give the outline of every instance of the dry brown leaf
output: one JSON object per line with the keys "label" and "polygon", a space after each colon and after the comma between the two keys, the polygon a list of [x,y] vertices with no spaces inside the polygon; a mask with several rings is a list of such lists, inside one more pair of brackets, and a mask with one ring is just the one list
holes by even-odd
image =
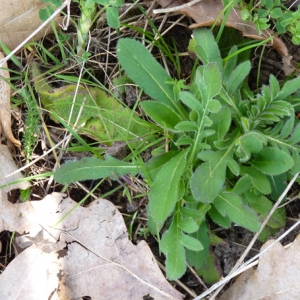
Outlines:
{"label": "dry brown leaf", "polygon": [[59,263],[56,253],[48,253],[38,248],[34,245],[24,251],[14,259],[0,276],[0,299],[13,299],[17,300],[21,299],[40,300],[46,299],[57,300],[59,299],[57,294],[58,286]]}
{"label": "dry brown leaf", "polygon": [[[10,87],[7,81],[9,81],[10,77],[9,73],[7,69],[7,63],[5,62],[0,70],[0,135],[2,134],[7,138],[10,143],[18,147],[20,149],[21,145],[20,141],[16,140],[13,135],[11,131],[11,122],[10,99]],[[0,59],[1,61],[4,57],[3,55],[0,51]]]}
{"label": "dry brown leaf", "polygon": [[[40,0],[10,0],[8,1],[1,1],[0,28],[0,41],[4,43],[10,50],[14,49],[39,27],[43,22],[39,18],[39,10],[47,5],[47,3],[44,3]],[[52,33],[51,23],[35,35],[33,39],[35,41],[40,39],[47,34]]]}
{"label": "dry brown leaf", "polygon": [[[178,13],[184,14],[192,18],[196,23],[190,26],[190,28],[194,28],[207,26],[211,26],[217,21],[216,25],[220,25],[223,19],[222,11],[224,7],[222,0],[202,0],[202,1],[190,6],[177,10]],[[273,48],[277,50],[279,54],[283,57],[289,56],[288,50],[285,44],[273,31],[269,30],[263,30],[260,36],[257,31],[253,22],[244,22],[241,18],[239,10],[233,8],[230,13],[226,22],[226,26],[234,28],[242,32],[242,34],[246,37],[259,40],[263,40],[273,35],[272,43],[271,44]],[[181,0],[156,0],[162,7],[166,7],[170,8],[179,6],[183,5]],[[285,67],[284,71],[287,72],[290,65],[286,66],[287,61],[283,61]],[[287,75],[291,75],[289,74],[285,73]]]}
{"label": "dry brown leaf", "polygon": [[[26,181],[11,185],[0,189],[0,233],[4,230],[15,231],[22,233],[27,230],[30,225],[32,224],[32,220],[25,218],[29,214],[28,212],[33,210],[29,202],[24,203],[17,205],[13,204],[7,200],[7,193],[12,190],[17,189],[26,189],[31,185]],[[5,176],[12,173],[17,170],[17,168],[11,156],[9,149],[4,145],[0,144],[0,186],[6,185],[10,183],[23,178],[21,172],[6,178]]]}
{"label": "dry brown leaf", "polygon": [[[15,258],[18,266],[23,266],[23,272],[26,276],[18,275],[18,281],[22,282],[12,291],[9,285],[5,286],[1,278],[6,271],[5,281],[13,282],[16,273],[19,269],[14,265],[9,264],[0,278],[0,299],[19,299],[18,294],[25,295],[26,282],[35,280],[32,274],[36,269],[30,270],[30,265],[23,260],[23,253],[28,251],[28,256],[35,262],[31,256],[35,255],[36,263],[47,266],[39,260],[44,259],[51,265],[59,264],[60,277],[56,276],[57,285],[52,282],[52,272],[47,273],[47,268],[43,271],[48,274],[51,283],[48,296],[50,296],[50,292],[59,287],[59,299],[79,299],[85,296],[89,296],[93,299],[122,299],[127,300],[143,299],[143,296],[149,295],[156,300],[171,299],[182,299],[182,295],[169,284],[161,272],[146,242],[142,241],[137,245],[133,245],[129,240],[127,230],[121,215],[111,202],[101,199],[95,201],[88,207],[78,207],[55,227],[53,227],[66,213],[75,207],[76,203],[62,194],[54,193],[39,201],[30,202],[35,211],[29,211],[25,219],[32,220],[32,224],[27,224],[29,234],[18,238],[18,247],[32,245]],[[65,247],[67,245],[67,251],[56,262],[53,255]],[[38,298],[41,292],[31,290],[35,297],[29,299],[49,299],[46,297]],[[43,284],[48,283],[44,279]]]}
{"label": "dry brown leaf", "polygon": [[[300,277],[300,235],[298,235],[292,245],[286,249],[278,242],[260,257],[257,269],[252,268],[240,275],[236,281],[218,300],[230,300],[234,299],[245,300],[270,300],[292,300],[299,299],[300,291],[299,279]],[[270,240],[262,246],[261,251],[270,245],[275,240]]]}

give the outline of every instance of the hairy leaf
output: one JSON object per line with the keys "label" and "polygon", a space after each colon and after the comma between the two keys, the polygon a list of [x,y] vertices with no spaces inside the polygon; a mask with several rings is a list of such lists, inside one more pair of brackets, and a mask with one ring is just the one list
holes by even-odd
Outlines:
{"label": "hairy leaf", "polygon": [[172,85],[166,83],[170,77],[164,69],[154,58],[146,48],[139,42],[132,39],[125,38],[123,39],[119,39],[117,46],[117,53],[119,62],[131,79],[141,87],[144,89],[147,94],[158,101],[167,105],[176,110],[184,119],[186,116],[182,108],[178,103],[176,103],[173,97],[173,90]]}
{"label": "hairy leaf", "polygon": [[163,128],[165,128],[176,132],[175,127],[181,120],[180,116],[172,109],[168,106],[162,103],[157,102],[153,101],[142,101],[141,106],[145,111],[149,117],[154,120],[157,124]]}
{"label": "hairy leaf", "polygon": [[180,179],[185,167],[187,150],[180,153],[163,165],[161,169],[158,173],[152,186],[149,195],[149,205],[148,207],[153,218],[156,222],[160,223],[164,222],[171,213],[174,208],[175,204],[178,200],[179,186]]}
{"label": "hairy leaf", "polygon": [[263,173],[269,175],[277,175],[287,171],[292,167],[294,163],[292,158],[287,153],[274,148],[267,147],[259,152],[251,162],[255,167]]}
{"label": "hairy leaf", "polygon": [[211,62],[216,62],[220,71],[222,71],[222,61],[219,49],[217,44],[214,38],[213,34],[211,30],[206,28],[200,28],[193,31],[195,32],[193,32],[196,42],[196,48],[195,46],[196,53],[200,59],[204,64],[207,64]]}
{"label": "hairy leaf", "polygon": [[265,175],[261,172],[255,168],[243,166],[241,166],[241,174],[244,175],[249,175],[251,179],[253,186],[259,191],[264,194],[268,194],[271,192],[271,188],[270,183],[266,175]]}
{"label": "hairy leaf", "polygon": [[251,208],[244,205],[242,199],[237,195],[233,193],[223,192],[215,199],[214,204],[215,208],[219,211],[221,215],[229,217],[232,221],[241,226],[252,231],[257,232],[260,228],[260,222],[258,217],[254,211]]}
{"label": "hairy leaf", "polygon": [[163,234],[160,244],[160,249],[165,253],[166,257],[166,263],[167,277],[169,280],[176,279],[180,277],[185,273],[186,269],[186,264],[185,251],[184,247],[180,242],[180,238],[182,234],[181,229],[177,225],[174,219],[173,222],[169,229]]}
{"label": "hairy leaf", "polygon": [[251,67],[251,65],[249,61],[245,61],[238,65],[233,71],[227,83],[227,91],[233,95],[240,86],[248,75],[250,71]]}
{"label": "hairy leaf", "polygon": [[124,162],[114,158],[106,154],[105,160],[100,160],[96,158],[85,158],[80,161],[70,162],[66,163],[59,169],[58,169],[54,175],[54,179],[58,182],[62,184],[68,184],[79,181],[95,179],[110,177],[112,179],[116,179],[116,177],[127,174],[135,175],[140,172],[140,167],[136,164]]}

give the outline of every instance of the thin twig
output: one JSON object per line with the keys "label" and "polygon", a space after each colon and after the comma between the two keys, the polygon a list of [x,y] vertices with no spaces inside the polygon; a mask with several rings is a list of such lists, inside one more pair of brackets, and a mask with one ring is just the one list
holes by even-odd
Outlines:
{"label": "thin twig", "polygon": [[167,13],[177,11],[184,8],[190,7],[202,1],[200,0],[194,0],[192,1],[179,6],[169,8],[157,9],[153,10],[153,13],[156,14],[163,13]]}

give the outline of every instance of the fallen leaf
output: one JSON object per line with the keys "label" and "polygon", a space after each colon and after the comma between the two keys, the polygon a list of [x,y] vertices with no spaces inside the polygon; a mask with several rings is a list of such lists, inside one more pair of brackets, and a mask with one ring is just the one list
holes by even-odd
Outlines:
{"label": "fallen leaf", "polygon": [[[46,298],[38,284],[30,285],[31,292],[35,297],[29,299],[47,299],[54,291],[58,291],[59,299],[79,299],[86,295],[94,299],[143,299],[147,294],[155,299],[182,299],[182,295],[169,284],[161,272],[146,242],[142,241],[135,246],[128,240],[128,233],[121,214],[111,202],[103,199],[96,200],[86,208],[79,206],[62,220],[66,213],[75,208],[77,203],[59,193],[53,193],[42,200],[30,202],[34,210],[29,212],[25,218],[34,220],[27,227],[27,234],[17,239],[19,247],[32,245],[14,259],[17,263],[10,263],[0,277],[0,299],[19,299],[18,294],[29,297],[30,293],[26,287],[27,282],[32,282],[36,279],[35,268],[31,268],[25,260],[29,257],[31,262],[34,266],[39,264],[49,278],[50,282]],[[7,282],[14,282],[15,273],[19,274],[17,287],[13,290]],[[47,262],[51,266],[51,270],[47,272]],[[41,279],[41,285],[48,282]],[[55,274],[56,284],[52,281]],[[54,258],[60,253],[58,260]],[[60,251],[65,247],[64,254]],[[23,272],[18,270],[23,266]],[[60,220],[59,224],[53,227]],[[40,231],[36,232],[39,226]],[[54,268],[58,264],[59,268]]]}
{"label": "fallen leaf", "polygon": [[[44,8],[49,4],[43,2],[40,0],[25,0],[27,1],[19,0],[6,0],[1,2],[0,29],[0,41],[4,43],[10,50],[14,49],[39,27],[43,22],[39,18],[39,9]],[[34,36],[33,41],[37,41],[47,34],[53,32],[50,24],[41,30]],[[56,24],[60,19],[61,18],[56,18]]]}
{"label": "fallen leaf", "polygon": [[32,220],[26,218],[28,212],[33,210],[29,202],[24,203],[17,205],[12,203],[7,200],[7,193],[12,190],[17,189],[26,189],[31,185],[25,181],[16,184],[10,185],[7,184],[23,178],[22,173],[17,173],[13,175],[6,178],[6,176],[16,171],[17,168],[12,158],[8,147],[0,143],[0,186],[8,185],[7,186],[0,189],[0,233],[4,230],[15,231],[22,233],[27,230],[31,223],[32,225]]}
{"label": "fallen leaf", "polygon": [[[10,77],[9,73],[7,69],[7,63],[5,62],[0,70],[0,134],[2,134],[7,138],[10,143],[18,147],[20,149],[21,145],[20,141],[16,140],[13,135],[11,131],[11,123],[10,100],[10,86],[7,81],[9,81]],[[4,56],[0,51],[0,60],[4,58]]]}
{"label": "fallen leaf", "polygon": [[[236,281],[218,300],[229,300],[233,299],[246,300],[259,299],[286,300],[299,299],[300,288],[299,284],[300,270],[300,235],[298,235],[290,247],[286,249],[279,243],[277,243],[260,256],[257,269],[252,268],[240,275]],[[270,240],[262,246],[261,251],[268,247],[275,240]]]}
{"label": "fallen leaf", "polygon": [[[183,8],[176,10],[176,12],[184,14],[192,18],[196,23],[191,25],[190,28],[193,29],[198,27],[211,26],[216,22],[216,25],[220,25],[223,20],[223,12],[224,6],[222,0],[203,0],[191,6],[187,6]],[[241,18],[239,9],[232,8],[225,23],[226,26],[234,28],[242,32],[243,36],[253,39],[264,40],[272,36],[273,38],[270,44],[283,57],[291,57],[285,43],[271,30],[263,30],[261,35],[259,35],[253,21],[244,22]],[[163,7],[173,8],[182,5],[182,0],[155,0]],[[290,75],[294,71],[289,64],[290,58],[289,61],[283,60],[284,69],[285,75]]]}

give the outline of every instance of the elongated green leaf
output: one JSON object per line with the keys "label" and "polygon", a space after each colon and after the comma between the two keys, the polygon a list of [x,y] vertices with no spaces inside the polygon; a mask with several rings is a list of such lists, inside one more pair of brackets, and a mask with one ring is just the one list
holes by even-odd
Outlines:
{"label": "elongated green leaf", "polygon": [[[150,177],[152,181],[154,180],[157,174],[163,165],[166,163],[179,153],[179,151],[169,151],[157,157],[153,157],[144,164],[145,169],[147,173]],[[143,171],[142,173],[145,178],[145,175]]]}
{"label": "elongated green leaf", "polygon": [[[208,63],[204,68],[203,74],[203,78],[205,86],[204,88],[207,90],[208,99],[211,99],[219,93],[221,88],[222,82],[219,69],[217,64],[215,63]],[[215,104],[220,108],[221,108],[219,103],[219,105]],[[210,104],[208,102],[208,108]],[[220,109],[215,108],[218,110]],[[214,106],[216,105],[211,105]]]}
{"label": "elongated green leaf", "polygon": [[280,90],[280,86],[276,78],[273,74],[271,74],[269,80],[269,82],[273,98],[275,98],[278,94]]}
{"label": "elongated green leaf", "polygon": [[125,39],[119,39],[117,46],[117,51],[118,59],[121,65],[132,80],[145,90],[147,94],[156,100],[169,106],[177,111],[181,116],[186,117],[186,115],[182,107],[174,101],[172,85],[165,83],[170,77],[164,69],[154,58],[146,48],[139,42],[132,39],[123,38]]}
{"label": "elongated green leaf", "polygon": [[184,218],[181,218],[178,224],[178,225],[184,232],[188,233],[192,233],[198,230],[199,227],[197,223],[193,218],[189,217],[188,218],[182,217]]}
{"label": "elongated green leaf", "polygon": [[246,77],[249,73],[251,69],[251,65],[249,61],[244,61],[246,62],[243,62],[236,67],[232,73],[228,81],[226,86],[229,93],[234,94],[236,90],[240,87],[241,83],[244,82],[244,81]]}
{"label": "elongated green leaf", "polygon": [[295,127],[293,132],[291,136],[288,140],[289,143],[292,144],[296,144],[300,142],[300,123],[298,123],[296,127]]}
{"label": "elongated green leaf", "polygon": [[260,228],[261,224],[257,215],[251,208],[244,205],[241,198],[237,195],[233,193],[223,192],[214,200],[214,204],[215,208],[219,211],[221,215],[229,217],[232,221],[241,226],[252,231],[257,232]]}
{"label": "elongated green leaf", "polygon": [[118,8],[116,7],[107,7],[106,10],[106,16],[108,25],[113,28],[118,28],[120,27],[119,16]]}
{"label": "elongated green leaf", "polygon": [[203,110],[202,105],[199,99],[196,98],[192,93],[185,91],[184,91],[179,94],[179,96],[180,100],[187,106],[191,109],[197,111],[195,112],[201,113]]}
{"label": "elongated green leaf", "polygon": [[196,71],[196,82],[199,88],[200,93],[202,98],[203,104],[204,107],[209,104],[208,101],[210,100],[220,92],[222,82],[221,81],[220,75],[218,67],[216,63],[210,63],[206,65],[198,67]]}
{"label": "elongated green leaf", "polygon": [[240,194],[244,193],[250,189],[251,187],[251,177],[247,174],[243,176],[238,180],[233,189],[232,192],[236,194]]}
{"label": "elongated green leaf", "polygon": [[281,151],[278,149],[267,147],[259,152],[251,162],[255,167],[263,173],[269,175],[277,175],[287,171],[292,167],[294,163],[293,160],[290,155],[289,155],[285,152]]}
{"label": "elongated green leaf", "polygon": [[186,269],[186,260],[184,246],[180,242],[180,238],[182,234],[181,229],[177,225],[174,219],[173,222],[169,229],[163,234],[160,244],[160,248],[162,252],[166,255],[166,268],[167,278],[170,280],[174,280],[179,278],[185,273]]}
{"label": "elongated green leaf", "polygon": [[251,167],[241,166],[241,174],[244,175],[249,175],[253,184],[254,187],[263,194],[267,194],[271,193],[271,186],[269,181],[266,175],[262,174],[259,170],[256,169]]}
{"label": "elongated green leaf", "polygon": [[180,243],[186,248],[193,251],[200,251],[204,248],[203,247],[200,242],[200,241],[188,235],[182,233],[180,236]]}
{"label": "elongated green leaf", "polygon": [[149,203],[148,207],[152,216],[155,221],[162,224],[171,213],[174,208],[175,204],[178,200],[179,186],[180,179],[185,167],[186,159],[187,149],[176,156],[164,165],[158,173],[153,184],[150,189],[149,198]]}
{"label": "elongated green leaf", "polygon": [[209,247],[209,238],[207,233],[208,229],[204,220],[203,222],[201,222],[200,226],[197,232],[190,234],[190,236],[195,238],[195,239],[199,240],[203,248],[201,251],[194,251],[187,249],[186,250],[186,254],[187,260],[190,266],[194,266],[198,268],[200,268],[204,263],[208,255]]}
{"label": "elongated green leaf", "polygon": [[209,211],[209,215],[213,221],[214,222],[219,225],[225,228],[230,228],[231,224],[231,220],[225,215],[225,216],[220,214],[217,209],[213,206],[212,207]]}
{"label": "elongated green leaf", "polygon": [[[226,84],[227,84],[229,78],[232,73],[232,72],[235,67],[237,63],[237,61],[238,55],[235,55],[233,56],[225,62],[223,73],[223,83]],[[234,45],[230,50],[228,54],[229,57],[232,53],[233,53],[237,51],[238,49],[236,45]]]}
{"label": "elongated green leaf", "polygon": [[220,53],[219,48],[216,42],[213,34],[211,30],[206,28],[199,28],[193,31],[193,33],[194,37],[196,41],[196,45],[195,49],[197,55],[204,64],[207,64],[211,62],[216,62],[218,66],[220,73],[222,70],[222,61]]}
{"label": "elongated green leaf", "polygon": [[172,109],[168,106],[162,103],[161,103],[154,101],[145,101],[141,103],[141,106],[145,111],[157,124],[163,128],[165,128],[173,131],[177,131],[179,130],[175,130],[175,127],[181,120],[180,116]]}
{"label": "elongated green leaf", "polygon": [[[199,209],[195,209],[184,207],[180,207],[180,211],[184,217],[191,218],[194,220],[204,220],[205,214],[198,210]],[[186,201],[186,198],[185,199]]]}
{"label": "elongated green leaf", "polygon": [[222,275],[222,272],[218,264],[217,258],[216,258],[215,254],[211,251],[210,251],[207,258],[206,259],[205,263],[198,269],[196,269],[196,272],[200,277],[201,275],[206,283],[210,284],[214,283],[218,281]]}
{"label": "elongated green leaf", "polygon": [[118,160],[110,156],[106,155],[105,160],[101,160],[94,158],[85,158],[80,161],[70,162],[64,164],[54,175],[54,179],[58,182],[62,184],[69,184],[74,182],[79,181],[109,177],[113,179],[117,178],[114,176],[119,176],[127,174],[135,175],[140,172],[140,167],[132,163],[129,163]]}
{"label": "elongated green leaf", "polygon": [[175,129],[182,131],[196,131],[198,130],[198,126],[195,122],[189,121],[183,121],[179,123],[175,126]]}
{"label": "elongated green leaf", "polygon": [[293,93],[300,89],[300,77],[296,77],[295,79],[287,81],[284,85],[281,90],[275,98],[274,100],[281,100],[289,96]]}
{"label": "elongated green leaf", "polygon": [[220,110],[218,114],[211,114],[210,117],[213,123],[211,127],[209,128],[215,130],[215,134],[212,134],[214,135],[208,137],[209,144],[213,144],[215,141],[219,141],[223,139],[229,128],[231,123],[231,114],[230,110],[227,106],[223,106],[221,110]]}

